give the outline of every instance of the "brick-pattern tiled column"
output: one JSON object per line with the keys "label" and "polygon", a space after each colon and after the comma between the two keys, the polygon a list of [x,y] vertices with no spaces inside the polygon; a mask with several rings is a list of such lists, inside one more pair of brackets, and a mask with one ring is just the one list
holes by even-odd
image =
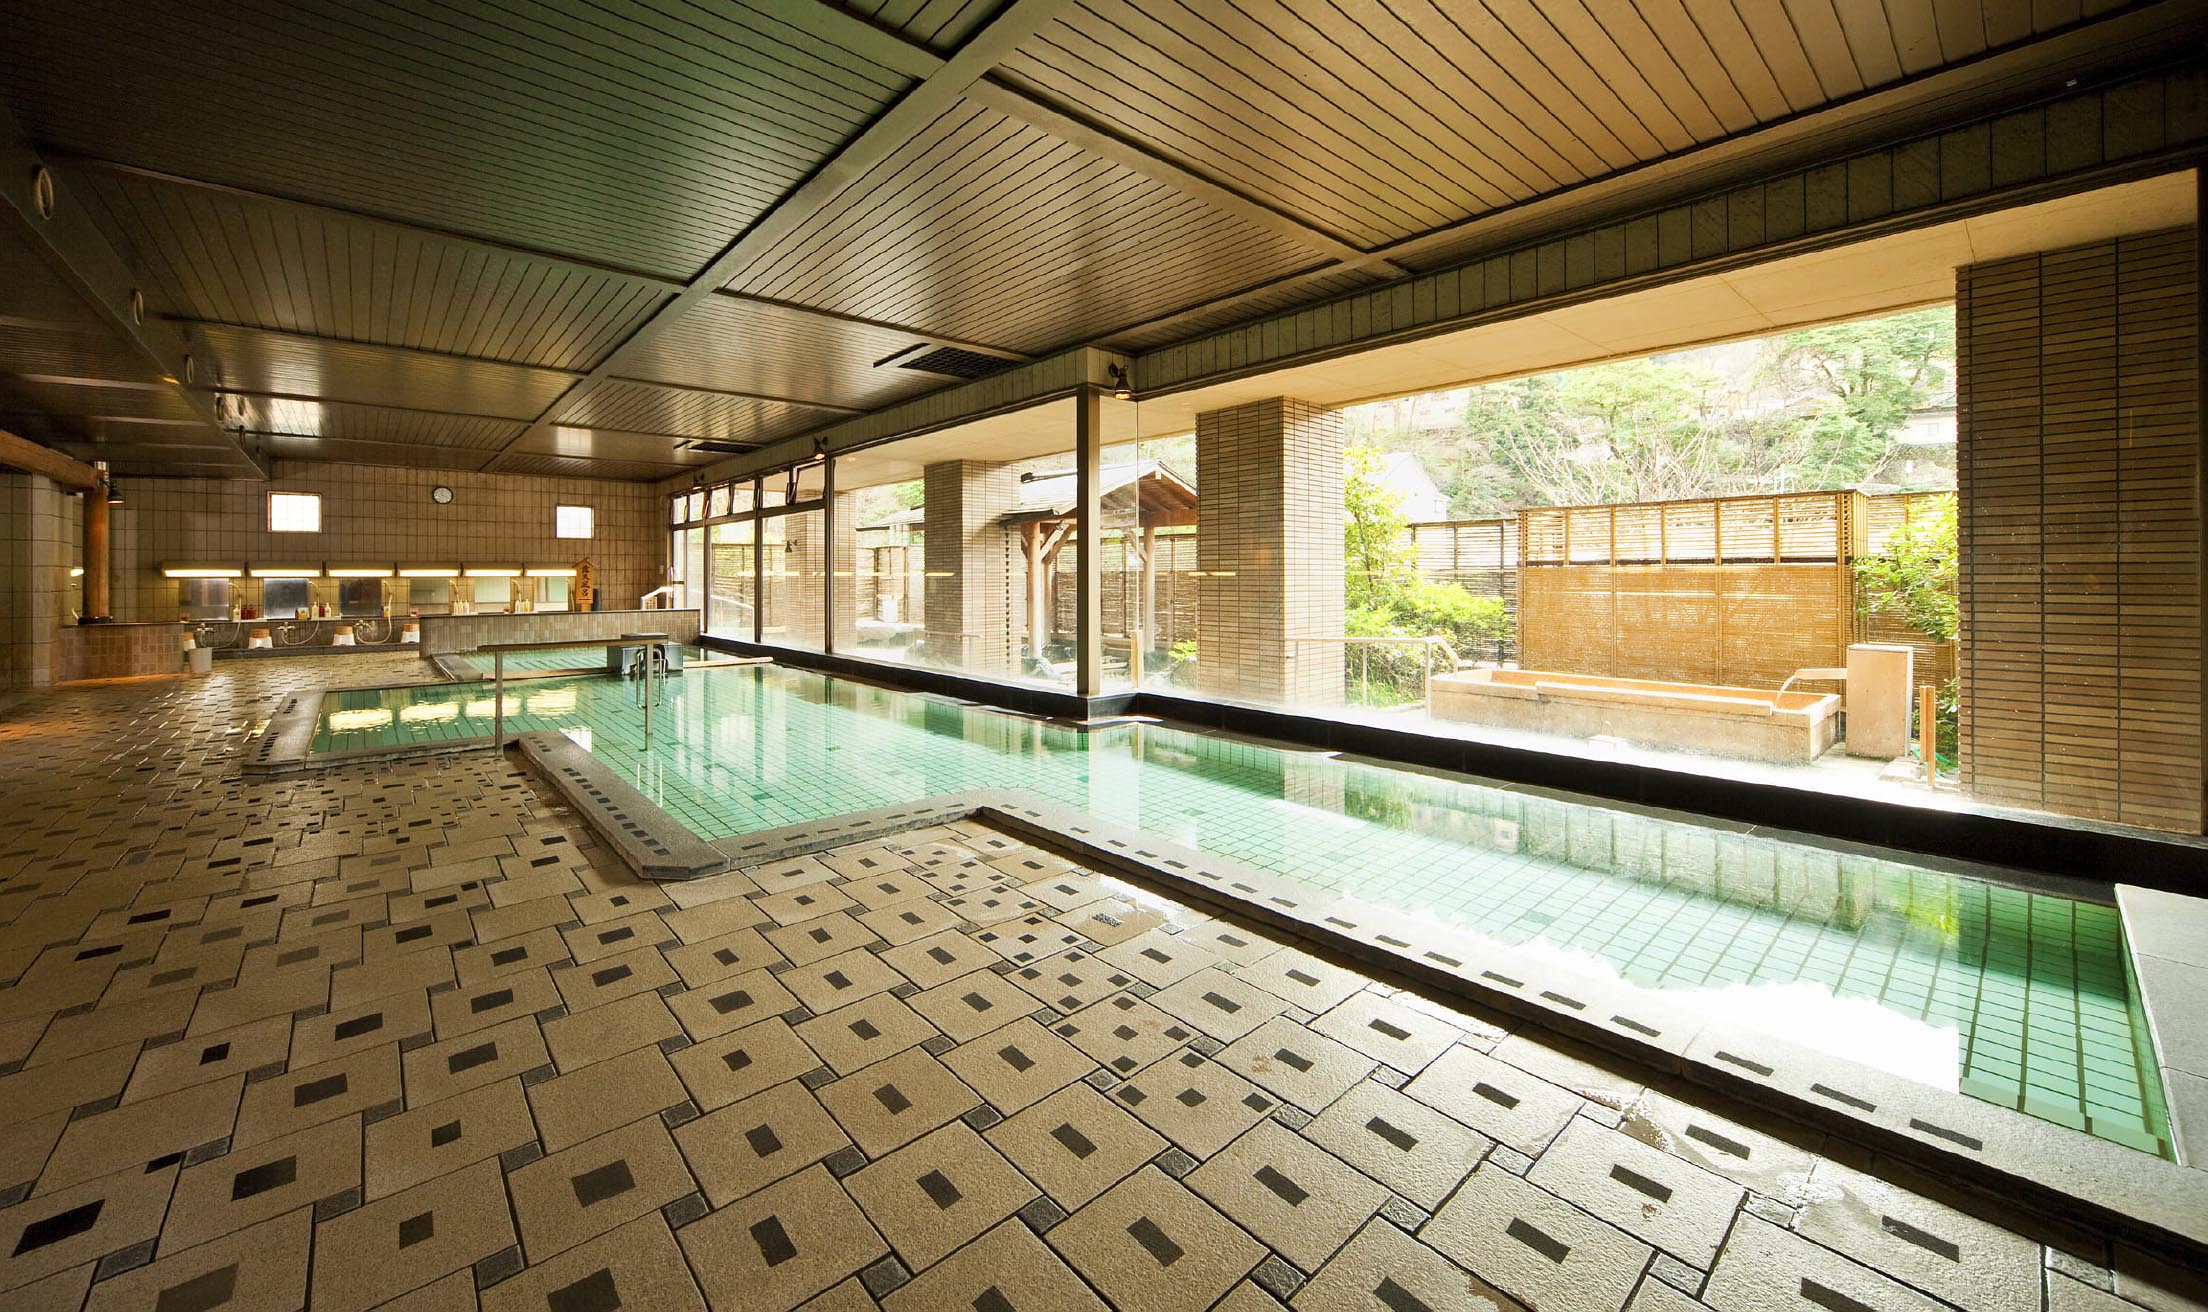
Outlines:
{"label": "brick-pattern tiled column", "polygon": [[56,678],[56,639],[66,601],[71,554],[68,494],[42,476],[25,473],[0,473],[0,688],[43,688]]}
{"label": "brick-pattern tiled column", "polygon": [[1343,649],[1336,643],[1290,643],[1292,637],[1341,637],[1344,625],[1343,463],[1346,439],[1339,414],[1291,398],[1274,398],[1198,415],[1197,455],[1200,520],[1198,528],[1199,611],[1197,664],[1200,688],[1209,695],[1240,701],[1310,706],[1337,704],[1343,699]]}
{"label": "brick-pattern tiled column", "polygon": [[971,461],[955,461],[929,465],[924,472],[925,569],[926,573],[925,637],[932,658],[971,671],[1011,673],[1018,669],[1018,582],[1013,569],[1022,557],[1014,534],[998,522],[1017,502],[1017,478],[1011,466]]}

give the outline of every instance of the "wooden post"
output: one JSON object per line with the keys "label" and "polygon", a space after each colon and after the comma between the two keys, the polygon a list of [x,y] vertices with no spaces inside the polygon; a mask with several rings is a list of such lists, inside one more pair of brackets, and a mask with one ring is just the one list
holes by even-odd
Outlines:
{"label": "wooden post", "polygon": [[[821,503],[821,561],[822,651],[833,655],[836,647],[835,619],[837,603],[836,564],[836,545],[837,522],[835,476],[835,458],[829,457],[823,459]],[[710,578],[710,539],[707,548],[708,574]]]}
{"label": "wooden post", "polygon": [[1156,623],[1157,526],[1143,526],[1141,533],[1142,570],[1140,592],[1140,627],[1145,643],[1155,642]]}
{"label": "wooden post", "polygon": [[1101,498],[1102,392],[1094,388],[1084,388],[1075,399],[1074,463],[1076,478],[1075,530],[1079,543],[1076,582],[1076,693],[1090,698],[1102,693]]}
{"label": "wooden post", "polygon": [[79,623],[104,623],[110,621],[110,507],[108,501],[108,479],[106,461],[94,464],[99,473],[99,482],[84,492],[82,568],[82,608]]}
{"label": "wooden post", "polygon": [[1936,684],[1924,684],[1919,687],[1919,730],[1920,750],[1925,766],[1925,781],[1928,786],[1937,786],[1936,748],[1937,742],[1936,720],[1937,710]]}
{"label": "wooden post", "polygon": [[1725,685],[1725,661],[1724,556],[1723,509],[1725,502],[1721,499],[1712,502],[1713,520],[1713,588],[1715,627],[1715,676],[1712,681],[1717,684]]}

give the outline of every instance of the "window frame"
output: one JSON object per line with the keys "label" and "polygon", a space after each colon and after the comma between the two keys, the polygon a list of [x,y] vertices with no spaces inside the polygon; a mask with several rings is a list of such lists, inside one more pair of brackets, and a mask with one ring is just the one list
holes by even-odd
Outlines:
{"label": "window frame", "polygon": [[[267,531],[274,533],[320,533],[322,529],[322,495],[318,493],[271,491],[267,493],[266,512]],[[297,527],[278,524],[278,498],[286,499],[295,505],[311,503],[313,521],[311,527]]]}
{"label": "window frame", "polygon": [[[595,533],[595,507],[587,505],[555,504],[553,532],[556,540],[593,540]],[[563,519],[566,512],[580,511],[584,518],[584,532],[572,533],[564,531]]]}

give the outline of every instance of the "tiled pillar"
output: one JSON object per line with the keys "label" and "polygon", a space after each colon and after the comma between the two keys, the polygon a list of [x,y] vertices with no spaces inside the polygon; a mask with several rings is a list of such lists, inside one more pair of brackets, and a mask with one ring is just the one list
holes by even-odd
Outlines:
{"label": "tiled pillar", "polygon": [[1293,643],[1290,638],[1343,636],[1344,626],[1343,464],[1346,441],[1340,415],[1295,399],[1274,398],[1197,416],[1199,616],[1197,670],[1204,693],[1229,700],[1299,706],[1334,705],[1343,699],[1344,648],[1338,643]]}
{"label": "tiled pillar", "polygon": [[969,671],[1010,674],[1020,668],[1015,567],[1021,560],[1017,536],[999,521],[1017,502],[1017,478],[1011,466],[971,461],[950,461],[927,466],[924,475],[925,570],[926,574],[925,636],[931,659]]}
{"label": "tiled pillar", "polygon": [[838,494],[831,501],[828,533],[828,566],[834,582],[827,602],[830,612],[831,649],[847,653],[857,645],[857,620],[863,606],[871,606],[874,601],[871,580],[863,581],[858,578],[857,521],[859,510],[857,498],[849,494]]}
{"label": "tiled pillar", "polygon": [[57,630],[62,622],[69,581],[71,520],[67,493],[43,476],[25,473],[0,473],[0,554],[0,688],[44,688],[55,679]]}

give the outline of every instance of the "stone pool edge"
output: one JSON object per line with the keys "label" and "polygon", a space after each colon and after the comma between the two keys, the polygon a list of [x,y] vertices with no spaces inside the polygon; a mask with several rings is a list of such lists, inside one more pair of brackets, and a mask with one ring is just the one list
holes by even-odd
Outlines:
{"label": "stone pool edge", "polygon": [[[969,817],[1389,970],[1427,989],[1521,1018],[1914,1165],[1979,1184],[2059,1221],[2084,1213],[2125,1238],[2195,1264],[2208,1264],[2208,1173],[2008,1109],[1939,1090],[1734,1024],[1706,1018],[1618,982],[1582,976],[1558,984],[1555,965],[1510,944],[1482,943],[1478,962],[1459,959],[1463,936],[1412,916],[1318,890],[1227,858],[1202,853],[1043,799],[1007,790],[974,790],[713,840],[704,839],[639,794],[625,807],[629,820],[713,850],[720,870],[754,866]],[[558,734],[522,735],[524,758],[573,801],[553,763],[572,753],[619,785],[611,770]],[[620,827],[583,805],[590,822],[628,859]],[[645,879],[697,877],[649,873],[631,863]]]}

